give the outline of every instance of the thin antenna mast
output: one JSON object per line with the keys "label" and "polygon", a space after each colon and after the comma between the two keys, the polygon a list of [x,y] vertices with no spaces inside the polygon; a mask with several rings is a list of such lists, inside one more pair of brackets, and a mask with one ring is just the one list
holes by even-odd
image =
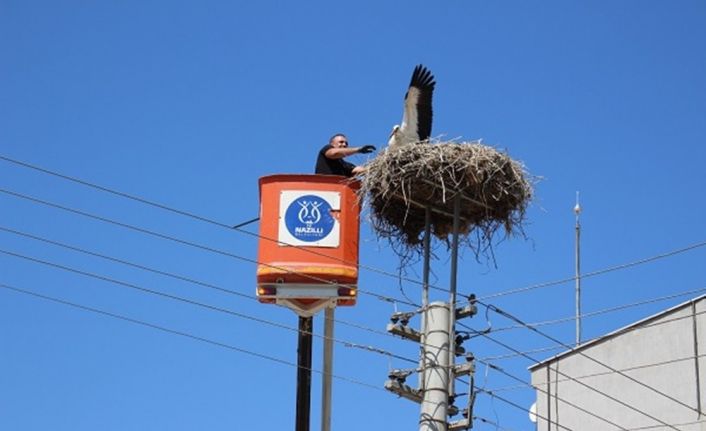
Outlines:
{"label": "thin antenna mast", "polygon": [[575,292],[576,320],[576,345],[578,346],[581,342],[581,291],[580,258],[580,235],[581,227],[579,217],[580,219],[581,208],[579,202],[579,193],[577,190],[576,195],[576,204],[574,208],[575,218],[576,216],[575,229]]}

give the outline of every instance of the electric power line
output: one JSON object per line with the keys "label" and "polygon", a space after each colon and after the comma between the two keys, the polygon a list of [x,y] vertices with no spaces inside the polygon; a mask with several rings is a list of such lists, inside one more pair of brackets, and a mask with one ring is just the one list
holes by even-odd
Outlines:
{"label": "electric power line", "polygon": [[[299,273],[296,271],[257,261],[257,260],[245,257],[232,253],[160,233],[136,226],[68,207],[19,193],[0,188],[0,192],[12,196],[32,202],[107,223],[148,235],[167,240],[198,249],[236,259],[241,261],[261,265],[291,274],[296,274],[321,283],[322,284],[348,286],[344,284],[335,283],[313,275]],[[420,307],[417,304],[367,291],[360,289],[356,289],[361,293],[366,294],[387,302],[397,302],[414,307]]]}
{"label": "electric power line", "polygon": [[[657,259],[669,256],[686,251],[699,247],[706,245],[706,242],[702,243],[696,244],[683,249],[677,250],[676,251],[664,254],[634,262],[598,271],[584,275],[586,277],[601,274],[607,272],[625,268],[643,263],[649,262]],[[213,222],[212,221],[195,215],[183,212],[166,207],[162,208],[175,212],[179,213],[183,213],[183,215],[188,215],[195,218],[200,219],[203,221]],[[516,290],[512,292],[509,291],[503,292],[485,297],[484,298],[494,297],[514,293],[520,293]],[[104,191],[108,191],[115,194],[124,195],[124,197],[128,197],[132,199],[141,200],[140,198],[136,198],[126,194],[122,194],[121,192],[115,192],[106,188]],[[97,188],[102,189],[101,186],[97,186],[66,176],[62,176],[64,177],[71,180],[83,183],[87,185],[95,186]],[[523,291],[526,290],[535,289],[539,287],[545,287],[552,284],[545,283],[543,286],[531,286],[528,288],[524,288]],[[574,276],[572,278],[558,282],[553,283],[562,283],[568,281],[574,280]],[[1,158],[14,163],[18,162],[1,156],[0,157]],[[151,205],[156,205],[153,203],[142,199],[143,203],[147,203]],[[3,191],[12,195],[18,196],[19,195],[11,192]],[[380,299],[380,295],[373,294],[371,295],[376,296]],[[418,281],[409,279],[408,281],[412,281],[418,283]],[[45,171],[48,173],[55,174],[55,173],[49,171]],[[387,301],[391,299],[396,300],[393,298],[386,298]],[[681,403],[679,404],[685,405],[677,400],[674,401]],[[494,311],[498,312],[501,310],[497,309]],[[30,167],[37,168],[30,165],[28,165]],[[396,275],[392,274],[392,276],[397,277]],[[396,301],[399,302],[405,303],[402,301]],[[63,175],[59,174],[56,175],[61,176]],[[525,324],[526,327],[531,328]],[[21,161],[19,164],[23,164]],[[40,167],[39,170],[43,170]],[[160,206],[158,203],[156,206]],[[60,209],[66,209],[65,207]],[[440,290],[446,290],[445,288]],[[81,215],[86,215],[85,213]],[[370,269],[369,267],[365,269]],[[409,305],[414,305],[413,303]],[[606,366],[607,367],[610,369],[610,367]]]}
{"label": "electric power line", "polygon": [[[231,230],[235,230],[242,233],[260,238],[264,240],[281,243],[281,241],[272,238],[268,238],[255,233],[240,229],[238,227],[258,220],[255,219],[233,226],[199,215],[172,207],[134,195],[103,186],[84,180],[1,155],[0,159],[10,163],[53,176],[104,192],[108,193],[193,219]],[[646,263],[692,250],[706,245],[706,240],[689,246],[635,261],[583,274],[580,278],[586,278]],[[509,295],[565,283],[575,281],[576,276],[563,279],[537,284],[521,288],[513,289],[492,294],[481,297],[482,300]],[[423,282],[396,274],[374,267],[358,264],[360,268],[419,285],[424,286]],[[314,250],[306,249],[306,252],[338,260],[347,264],[353,264],[342,259],[337,259]],[[449,289],[429,284],[427,287],[449,293]]]}
{"label": "electric power line", "polygon": [[[679,400],[633,377],[619,371],[609,365],[586,354],[579,349],[574,349],[576,353],[583,357],[612,371],[617,373],[631,381],[682,406],[699,414],[701,413],[698,410]],[[493,305],[489,305],[478,301],[478,303],[487,307],[499,314],[504,316],[526,327],[532,331],[568,349],[574,348],[557,339],[534,327],[529,326],[517,317]]]}
{"label": "electric power line", "polygon": [[[8,290],[46,300],[71,307],[143,326],[157,330],[162,332],[180,336],[208,344],[253,356],[257,358],[266,360],[300,369],[305,369],[324,376],[324,372],[313,368],[305,367],[299,365],[285,360],[232,345],[212,340],[185,332],[172,329],[162,326],[114,313],[43,294],[29,290],[16,287],[0,282],[0,287]],[[338,374],[330,374],[333,378],[360,386],[387,393],[387,390],[371,384]],[[412,359],[405,358],[401,358],[410,361]]]}
{"label": "electric power line", "polygon": [[[32,262],[97,279],[158,296],[186,303],[218,312],[228,314],[245,319],[291,331],[298,332],[297,328],[292,327],[231,310],[205,304],[178,296],[165,293],[101,275],[84,271],[6,250],[0,248],[0,253]],[[333,341],[348,347],[376,353],[407,362],[417,364],[418,360],[411,359],[385,350],[377,347],[334,338],[330,338]],[[388,337],[395,337],[392,334],[349,322],[343,322],[334,319],[334,321]],[[212,285],[177,276],[183,280],[212,288]],[[166,276],[175,276],[177,275],[156,270],[154,271]],[[329,338],[318,334],[312,334],[313,336],[324,339]],[[217,288],[229,293],[235,293],[227,289]],[[149,267],[141,267],[141,269],[152,271]],[[0,227],[0,230],[11,231],[11,230]],[[249,297],[246,294],[241,294],[241,296]],[[121,262],[128,264],[130,262],[123,261]],[[82,250],[76,248],[77,252]]]}
{"label": "electric power line", "polygon": [[[280,244],[292,245],[277,239],[267,237],[240,228],[244,226],[260,219],[255,218],[243,223],[233,226],[187,211],[168,206],[145,198],[127,193],[54,171],[21,161],[0,155],[0,159],[13,164],[37,171],[69,181],[104,192],[108,193],[176,214],[223,228],[236,231],[244,234]],[[355,264],[361,268],[383,275],[424,286],[423,282],[386,271],[382,269],[360,264],[359,262],[349,262],[344,259],[334,257],[305,247],[304,251],[311,254],[326,257],[350,265]],[[428,287],[434,289],[449,292],[449,290],[441,287],[429,284]]]}
{"label": "electric power line", "polygon": [[[306,274],[301,274],[295,271],[260,262],[256,260],[206,246],[149,230],[85,212],[12,191],[0,188],[0,192],[12,196],[93,219],[164,239],[210,252],[223,255],[243,261],[266,266],[293,274],[298,274],[325,284],[334,284],[330,281]],[[706,242],[694,244],[694,245],[630,263],[620,265],[586,274],[582,277],[593,276],[633,266],[698,248],[706,244]],[[567,279],[557,281],[499,293],[483,297],[481,299],[493,297],[535,289],[574,280],[575,276]],[[398,302],[410,306],[419,308],[419,304],[374,293],[358,288],[359,292],[387,302]],[[121,196],[122,192],[110,191]],[[203,217],[191,215],[199,220]],[[180,210],[170,209],[175,212],[181,212]],[[448,292],[448,289],[437,288]],[[138,201],[142,198],[134,198]],[[153,204],[158,206],[161,204]]]}
{"label": "electric power line", "polygon": [[[675,426],[680,427],[699,424],[706,424],[706,420],[698,420],[696,421],[684,423],[672,424],[671,425]],[[636,428],[632,428],[627,431],[636,431],[652,429],[659,428],[662,426],[658,425],[652,425],[650,426],[645,426]]]}
{"label": "electric power line", "polygon": [[194,284],[225,293],[253,300],[257,300],[256,296],[242,293],[237,291],[176,274],[156,269],[132,262],[92,251],[42,237],[34,235],[29,233],[6,227],[0,225],[0,230],[9,233],[56,246],[77,252],[135,268],[182,281]]}
{"label": "electric power line", "polygon": [[[672,256],[706,246],[706,241],[702,241],[685,247],[649,257],[611,267],[589,272],[580,276],[581,279],[587,278],[639,265]],[[507,290],[484,296],[479,298],[479,300],[485,300],[508,295],[515,294],[546,287],[572,282],[576,280],[576,275],[559,280],[541,283],[521,288]]]}
{"label": "electric power line", "polygon": [[522,384],[518,384],[502,386],[495,387],[489,390],[493,392],[508,392],[521,389],[535,389],[530,384],[529,388],[526,383]]}
{"label": "electric power line", "polygon": [[[213,311],[271,326],[292,331],[298,333],[300,329],[257,317],[252,316],[232,310],[219,307],[147,288],[131,283],[126,282],[101,275],[88,272],[32,257],[6,250],[0,248],[0,253],[69,272],[97,279],[153,295],[166,298]],[[313,336],[324,339],[329,339],[334,342],[350,347],[362,348],[362,350],[379,353],[386,356],[407,361],[417,362],[381,349],[372,347],[364,348],[360,344],[327,337],[317,334],[312,334]]]}
{"label": "electric power line", "polygon": [[[488,390],[476,387],[475,390],[480,393],[484,393],[509,405],[526,413],[527,413],[527,409],[524,407],[516,403],[498,395]],[[555,421],[553,421],[538,413],[535,413],[535,416],[540,419],[544,420],[551,424],[568,431],[574,431],[570,428],[562,425]]]}
{"label": "electric power line", "polygon": [[[666,426],[673,429],[680,431],[677,427],[706,423],[706,420],[697,420],[697,421],[675,424],[664,423],[664,425],[655,425],[632,428],[627,429],[627,431],[638,431],[659,428]],[[485,390],[478,388],[478,392],[483,392],[508,404],[524,412],[527,412],[526,408],[518,404],[501,397],[494,393],[490,391]],[[569,430],[570,429],[555,422],[549,420],[545,417],[535,412],[535,416],[540,419],[544,420],[559,427]]]}
{"label": "electric power line", "polygon": [[[210,283],[205,282],[181,275],[160,270],[143,265],[110,256],[46,238],[9,228],[0,226],[0,231],[3,231],[70,250],[124,265],[196,285],[251,300],[257,301],[257,297],[232,290]],[[333,319],[334,322],[380,335],[390,336],[389,333],[370,328],[354,322],[338,319]],[[277,306],[285,308],[283,305],[275,304]]]}
{"label": "electric power line", "polygon": [[494,427],[496,431],[513,431],[513,430],[503,427],[502,427],[497,423],[491,420],[482,417],[476,416],[475,415],[473,419],[489,425]]}
{"label": "electric power line", "polygon": [[[502,355],[488,356],[480,359],[491,361],[496,361],[498,360],[514,358],[521,355],[514,353],[510,354],[504,354]],[[524,351],[522,353],[532,354],[533,353],[541,353],[549,351],[553,351],[563,349],[559,346],[549,346],[551,347],[546,347],[533,349]]]}
{"label": "electric power line", "polygon": [[[44,261],[43,261],[3,250],[0,250],[0,252],[16,257],[27,258],[32,261],[39,263],[47,264],[58,268],[108,281],[129,287],[136,288],[143,291],[168,297],[168,298],[187,302],[194,305],[204,306],[215,311],[227,312],[229,314],[234,314],[239,317],[249,318],[251,317],[239,313],[214,307],[166,294],[126,283],[116,280],[94,274],[92,274]],[[381,349],[368,346],[362,346],[356,343],[344,342],[337,340],[333,340],[344,344],[349,347],[363,348],[365,350],[371,351],[410,362],[415,363],[417,362],[411,359],[392,354]],[[273,324],[274,322],[266,321],[262,319],[253,319],[261,323]],[[275,324],[275,326],[296,331],[297,329],[286,327],[285,325]]]}
{"label": "electric power line", "polygon": [[[615,402],[662,424],[677,431],[679,430],[660,419],[623,401],[592,386],[580,381],[557,369],[556,372],[572,381]],[[482,331],[478,331],[462,323],[457,323],[461,326],[515,353],[526,358],[535,363],[541,362],[540,361],[512,347],[507,344],[497,340]]]}
{"label": "electric power line", "polygon": [[[41,263],[84,275],[94,277],[103,280],[108,281],[154,294],[181,301],[185,301],[194,305],[204,306],[215,311],[225,312],[229,314],[233,314],[240,317],[253,319],[251,317],[243,314],[210,306],[193,301],[167,294],[165,294],[148,289],[102,276],[88,273],[63,266],[10,252],[1,249],[0,252],[13,256],[31,260],[37,263]],[[338,340],[333,340],[339,342],[349,347],[354,347],[383,354],[392,357],[414,363],[417,361],[411,359],[392,354],[379,348],[373,348],[369,346],[362,346],[356,343],[342,342]],[[263,319],[253,318],[260,323],[272,324],[275,322],[270,322]],[[274,324],[279,327],[296,331],[298,330],[284,325]],[[497,308],[496,312],[502,311]]]}
{"label": "electric power line", "polygon": [[[686,315],[650,323],[643,323],[633,327],[628,327],[610,334],[613,336],[637,330],[659,326],[681,320],[687,319],[691,319],[693,315]],[[496,360],[513,358],[519,356],[525,353],[539,353],[548,351],[559,350],[565,347],[558,345],[554,345],[546,347],[529,350],[523,352],[508,354],[485,357],[484,360]],[[584,346],[605,337],[606,336],[600,336],[593,339],[585,341],[581,344]],[[706,313],[706,311],[701,311],[694,314],[698,316]],[[472,330],[476,333],[481,332],[481,331],[474,329]]]}
{"label": "electric power line", "polygon": [[[706,354],[695,355],[670,360],[638,365],[621,369],[620,371],[623,372],[663,366],[681,362],[690,361],[706,357]],[[597,373],[587,374],[573,377],[577,379],[584,379],[594,377],[616,374],[616,372],[610,371]],[[549,380],[545,382],[548,384],[566,382],[568,379],[558,379],[554,380]]]}
{"label": "electric power line", "polygon": [[[616,427],[624,431],[628,430],[624,427],[619,425],[603,417],[569,401],[565,399],[561,398],[557,395],[555,395],[554,398],[587,414],[591,416]],[[490,368],[512,379],[523,383],[529,387],[537,390],[546,395],[547,395],[548,399],[551,398],[551,394],[550,394],[545,390],[538,387],[534,388],[530,383],[525,382],[521,379],[507,372],[501,368],[489,362],[478,360],[482,363],[486,365]]]}
{"label": "electric power line", "polygon": [[[252,300],[257,300],[256,296],[242,293],[213,284],[176,274],[156,269],[139,264],[81,248],[0,225],[0,231],[8,232],[13,234],[92,256],[161,275],[219,291]],[[706,291],[706,288],[699,288],[659,297],[644,300],[582,314],[580,317],[585,318],[592,317],[642,305],[649,304]],[[376,330],[349,321],[334,319],[335,322],[367,331],[387,336],[389,333]],[[574,320],[575,316],[545,321],[528,323],[529,326],[545,326]],[[491,332],[496,333],[509,330],[526,328],[522,325],[515,325],[506,327],[494,328]],[[515,354],[504,355],[484,358],[486,360],[495,360],[516,357]],[[526,353],[536,353],[544,351],[555,350],[562,347],[547,347],[529,351]]]}
{"label": "electric power line", "polygon": [[[0,226],[0,231],[4,231],[13,234],[85,254],[136,268],[142,270],[194,284],[226,293],[235,295],[253,300],[258,300],[255,296],[244,294],[209,283],[204,282],[180,275],[160,270],[102,254],[67,244],[13,229]],[[367,346],[356,343],[344,341],[343,343],[345,347],[355,348],[372,351],[394,358],[413,363],[417,363],[419,361],[396,355],[372,346]],[[391,333],[371,328],[355,323],[338,319],[332,321],[387,337],[397,338]],[[23,258],[47,265],[57,267],[64,270],[74,272],[73,269],[47,262],[10,252],[11,255],[18,258]],[[82,275],[90,276],[89,274],[81,272]],[[421,343],[419,344],[424,346],[427,344]],[[98,278],[104,279],[102,275]]]}
{"label": "electric power line", "polygon": [[[546,391],[539,387],[535,387],[520,378],[515,376],[494,364],[484,360],[476,358],[476,361],[484,364],[490,368],[514,380],[522,383],[521,387],[527,387],[538,391],[550,397],[550,394]],[[609,420],[578,405],[560,397],[556,394],[554,398],[591,416],[616,427],[624,431],[627,431],[628,429]],[[695,359],[692,357],[678,359],[680,360],[665,361],[661,363],[647,364],[638,367],[634,367],[624,370],[625,371],[653,366],[663,365],[676,362]],[[599,375],[609,374],[611,373],[598,373],[594,374],[581,376],[574,376],[571,380],[591,377]],[[493,395],[499,389],[491,390],[483,389],[483,392]],[[547,384],[556,383],[561,380],[548,381]]]}
{"label": "electric power line", "polygon": [[[0,283],[0,287],[12,291],[39,298],[60,304],[102,315],[158,330],[167,333],[180,336],[242,353],[260,359],[264,359],[273,362],[298,368],[304,368],[315,373],[323,375],[323,372],[312,368],[301,367],[294,363],[285,360],[232,345],[212,340],[181,331],[176,330],[118,314],[79,304],[25,289],[18,288],[4,283]],[[377,386],[339,375],[331,374],[334,378],[361,386],[374,389],[380,391],[385,391]]]}
{"label": "electric power line", "polygon": [[[680,297],[706,292],[706,288],[699,288],[673,294],[620,305],[579,315],[580,318],[588,318],[593,317],[643,305],[646,305]],[[577,316],[571,316],[562,318],[537,322],[533,322],[526,324],[533,327],[546,326],[562,323],[575,321]],[[493,329],[494,333],[516,329],[521,329],[526,328],[522,325],[512,325],[514,326],[501,327]]]}
{"label": "electric power line", "polygon": [[[695,356],[690,356],[664,361],[649,363],[621,369],[622,372],[658,367],[675,363],[690,361],[706,357],[706,354],[702,354]],[[497,387],[492,390],[495,392],[500,392],[509,391],[517,389],[534,388],[534,387],[526,383],[520,385],[516,385]],[[611,371],[579,375],[577,376],[572,376],[577,379],[584,379],[592,377],[596,377],[610,375],[615,373]],[[548,384],[552,384],[570,381],[569,379],[559,379],[553,380],[549,379],[544,383]],[[476,361],[483,363],[487,363],[488,361],[481,358],[476,358]]]}

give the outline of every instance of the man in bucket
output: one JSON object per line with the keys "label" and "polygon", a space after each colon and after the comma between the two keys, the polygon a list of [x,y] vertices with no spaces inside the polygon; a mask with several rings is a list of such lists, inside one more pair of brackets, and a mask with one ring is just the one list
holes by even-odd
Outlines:
{"label": "man in bucket", "polygon": [[365,154],[370,153],[376,150],[375,146],[371,145],[367,145],[360,147],[348,147],[348,141],[346,135],[338,133],[334,135],[330,138],[329,143],[322,148],[318,154],[315,171],[316,174],[339,175],[349,177],[365,172],[365,166],[357,166],[342,159],[357,153]]}

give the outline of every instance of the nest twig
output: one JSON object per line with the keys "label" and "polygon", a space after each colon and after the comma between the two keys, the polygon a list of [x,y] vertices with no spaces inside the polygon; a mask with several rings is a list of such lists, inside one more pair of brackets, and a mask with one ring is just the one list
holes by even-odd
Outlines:
{"label": "nest twig", "polygon": [[431,230],[436,237],[448,242],[453,227],[454,195],[461,194],[460,223],[461,240],[473,250],[477,257],[482,254],[492,257],[492,237],[502,227],[506,235],[521,233],[527,207],[532,197],[532,182],[523,164],[491,147],[479,143],[431,142],[384,149],[368,165],[359,194],[367,200],[373,227],[378,237],[388,240],[400,257],[407,258],[421,251],[425,221],[425,206],[431,207]]}

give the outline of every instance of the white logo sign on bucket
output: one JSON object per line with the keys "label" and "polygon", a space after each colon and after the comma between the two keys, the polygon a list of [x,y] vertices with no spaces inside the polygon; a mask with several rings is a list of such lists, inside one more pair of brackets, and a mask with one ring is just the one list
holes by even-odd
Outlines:
{"label": "white logo sign on bucket", "polygon": [[281,191],[280,197],[278,241],[283,245],[329,247],[338,247],[340,242],[340,224],[331,212],[340,210],[340,193],[327,191],[295,190]]}

